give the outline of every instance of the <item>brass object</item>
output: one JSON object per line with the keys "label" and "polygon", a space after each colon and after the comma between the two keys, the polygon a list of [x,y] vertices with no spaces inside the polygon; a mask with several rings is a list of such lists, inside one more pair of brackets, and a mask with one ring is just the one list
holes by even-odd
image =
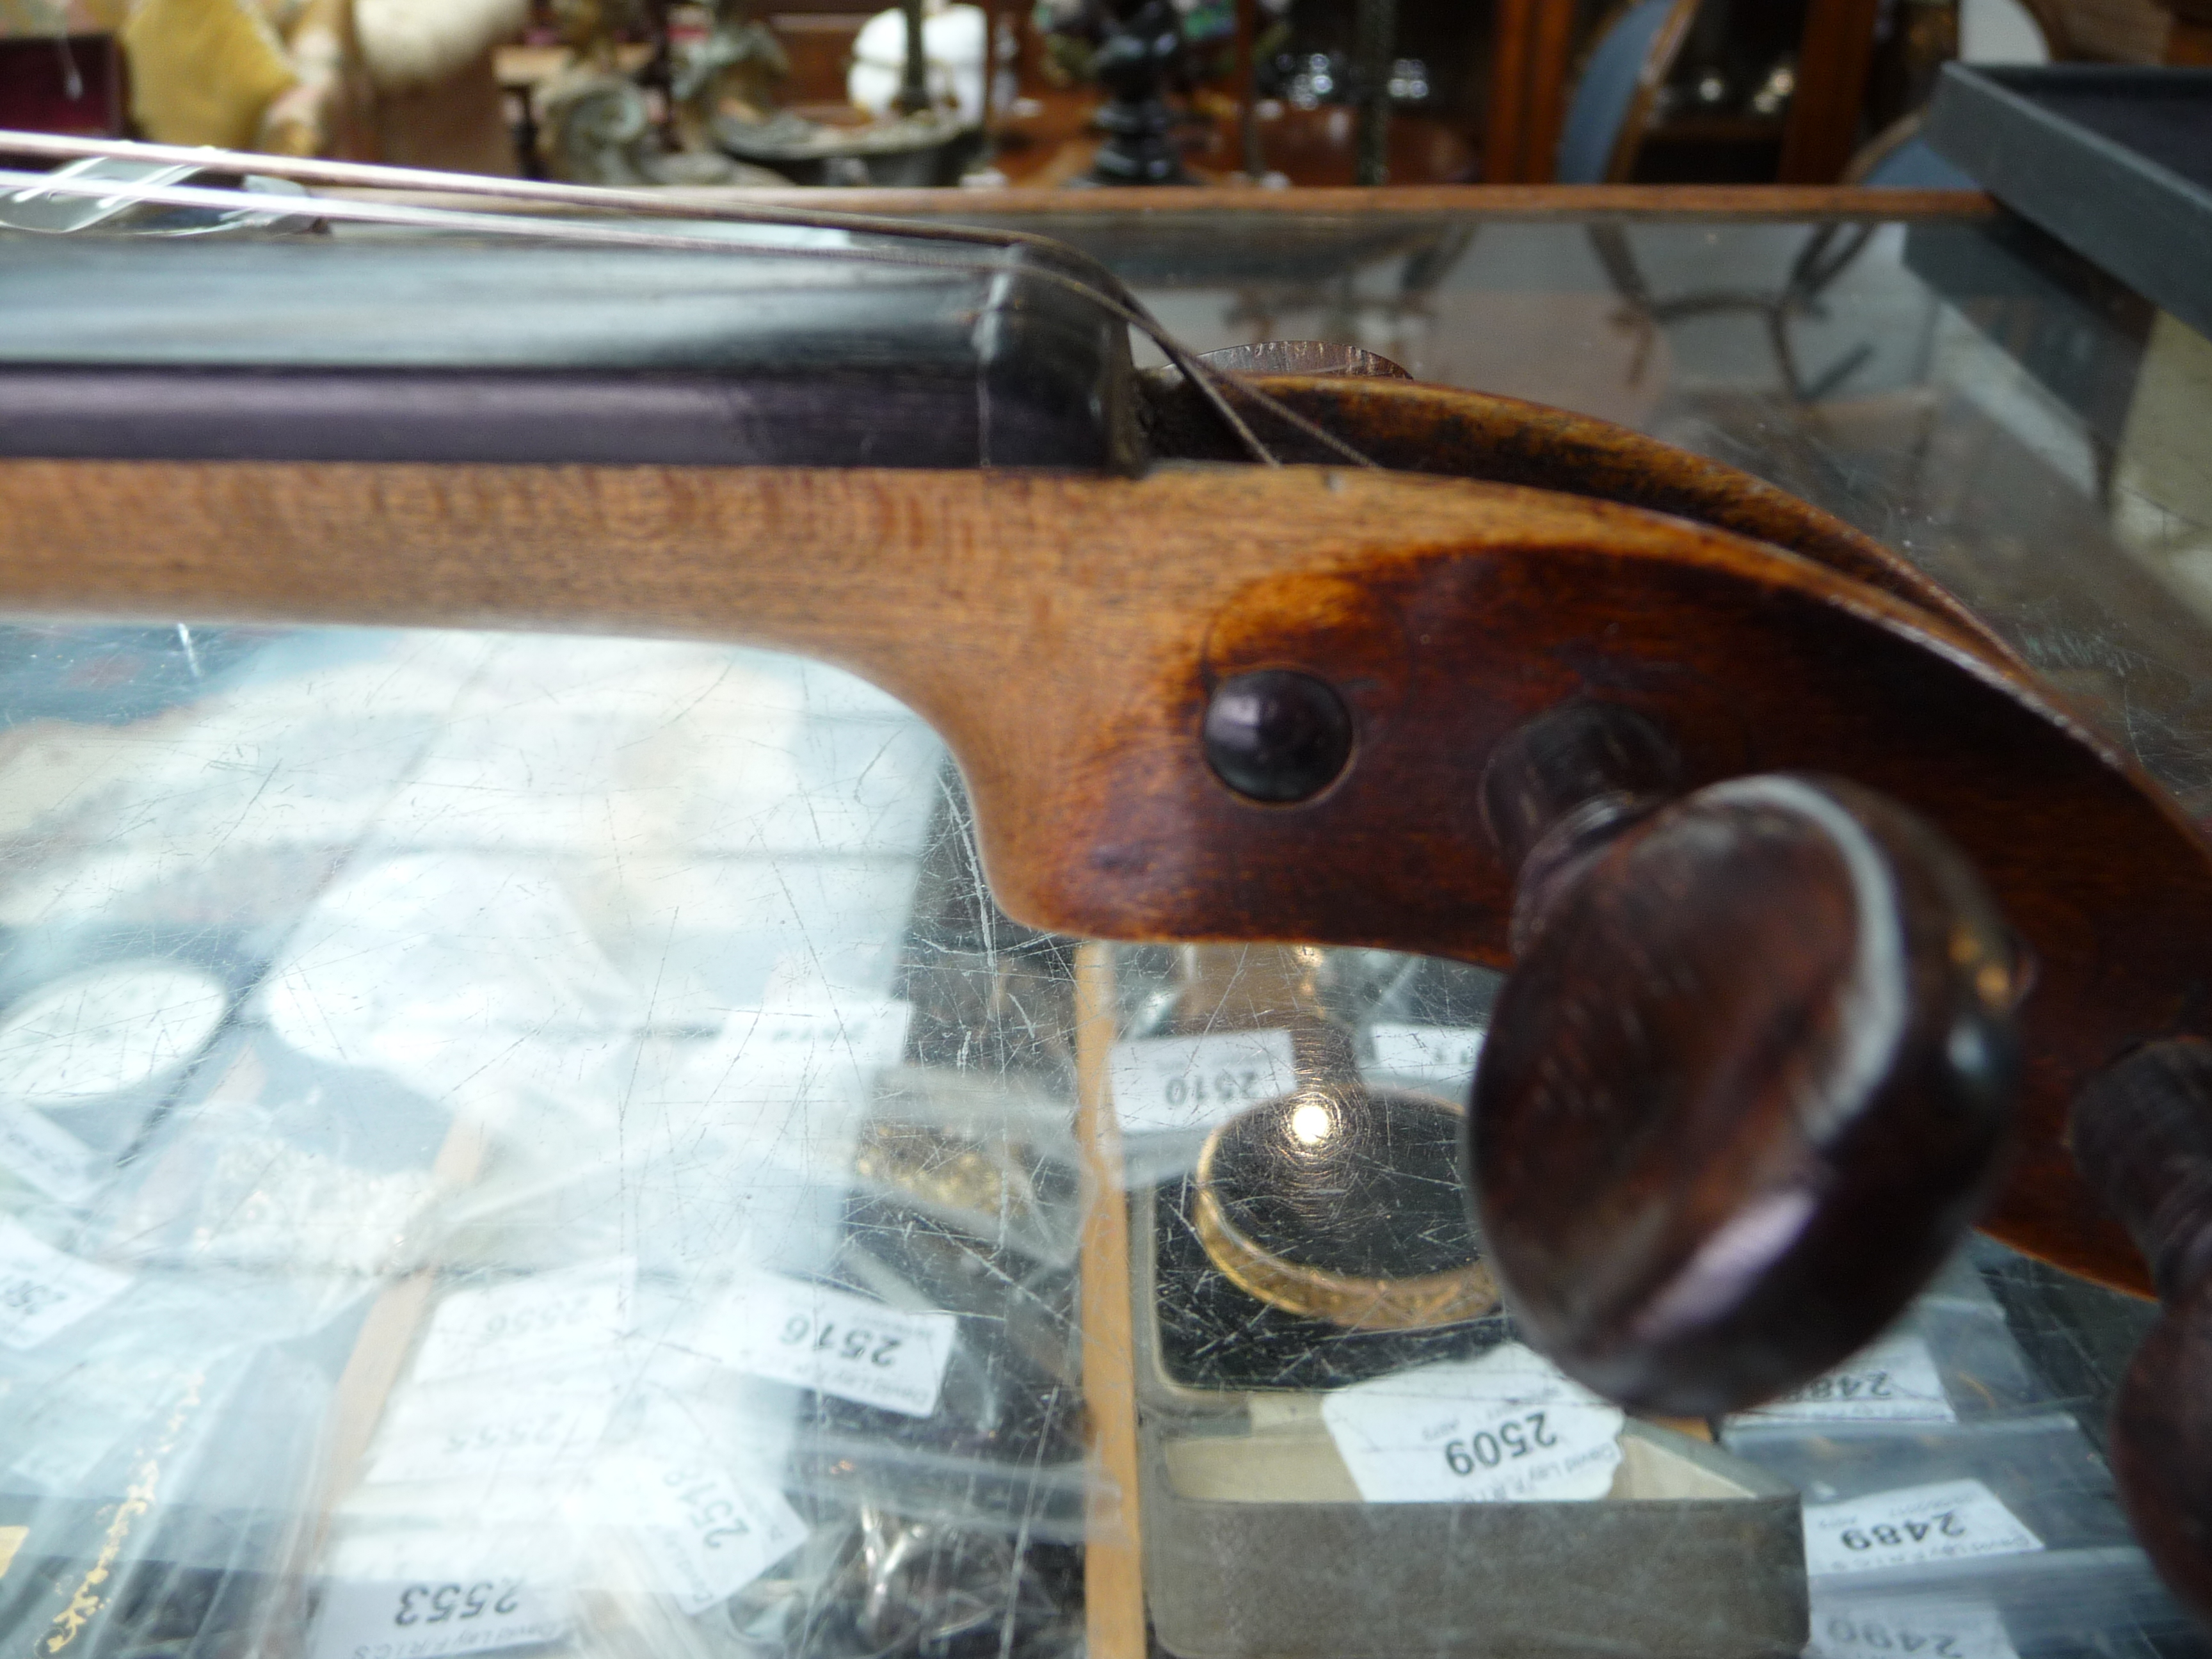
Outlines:
{"label": "brass object", "polygon": [[[1500,1298],[1497,1279],[1480,1257],[1454,1267],[1401,1276],[1349,1272],[1297,1257],[1297,1245],[1255,1239],[1233,1221],[1223,1198],[1224,1146],[1231,1136],[1269,1133],[1279,1120],[1291,1143],[1359,1133],[1358,1120],[1376,1124],[1393,1112],[1432,1114],[1453,1120],[1455,1138],[1464,1111],[1441,1099],[1406,1091],[1309,1086],[1255,1108],[1213,1130],[1200,1154],[1194,1216],[1199,1238],[1213,1265],[1248,1295],[1283,1310],[1362,1332],[1426,1330],[1481,1317],[1497,1309]],[[1335,1178],[1315,1182],[1324,1202],[1349,1212],[1367,1208]],[[1341,1177],[1347,1159],[1323,1154],[1329,1177]],[[1367,1159],[1379,1172],[1388,1170],[1379,1160]]]}

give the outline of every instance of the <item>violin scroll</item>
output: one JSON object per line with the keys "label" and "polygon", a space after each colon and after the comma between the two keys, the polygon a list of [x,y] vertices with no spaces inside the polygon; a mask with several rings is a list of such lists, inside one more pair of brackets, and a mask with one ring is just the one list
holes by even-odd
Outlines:
{"label": "violin scroll", "polygon": [[1478,1214],[1508,1299],[1529,1338],[1581,1381],[1626,1403],[1683,1416],[1739,1410],[1818,1376],[1878,1334],[1941,1264],[1995,1190],[2011,1124],[2018,972],[2011,933],[1966,859],[1924,822],[1873,792],[1828,777],[1777,774],[1732,779],[1668,802],[1670,757],[1662,735],[1627,711],[1591,704],[1540,718],[1495,755],[1484,788],[1490,827],[1509,860],[1517,857],[1515,966],[1500,995],[1474,1093],[1470,1170]]}

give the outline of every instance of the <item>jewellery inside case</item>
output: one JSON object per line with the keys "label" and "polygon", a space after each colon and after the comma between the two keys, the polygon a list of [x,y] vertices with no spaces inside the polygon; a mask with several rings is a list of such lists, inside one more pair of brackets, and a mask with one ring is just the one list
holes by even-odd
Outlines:
{"label": "jewellery inside case", "polygon": [[1465,1113],[1439,1098],[1408,1091],[1370,1089],[1357,1084],[1312,1083],[1260,1104],[1214,1129],[1201,1154],[1195,1181],[1194,1224],[1207,1258],[1237,1287],[1268,1306],[1356,1331],[1422,1331],[1474,1320],[1496,1310],[1499,1293],[1469,1218],[1459,1168]]}

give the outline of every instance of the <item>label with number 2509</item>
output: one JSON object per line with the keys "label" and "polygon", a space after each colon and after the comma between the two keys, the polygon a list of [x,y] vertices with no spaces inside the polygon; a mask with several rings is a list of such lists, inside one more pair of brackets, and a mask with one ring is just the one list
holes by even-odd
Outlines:
{"label": "label with number 2509", "polygon": [[1391,1375],[1337,1391],[1323,1400],[1322,1419],[1363,1498],[1369,1502],[1483,1502],[1589,1499],[1607,1492],[1621,1459],[1618,1441],[1624,1413],[1576,1384],[1523,1345],[1510,1342],[1473,1362],[1449,1362]]}

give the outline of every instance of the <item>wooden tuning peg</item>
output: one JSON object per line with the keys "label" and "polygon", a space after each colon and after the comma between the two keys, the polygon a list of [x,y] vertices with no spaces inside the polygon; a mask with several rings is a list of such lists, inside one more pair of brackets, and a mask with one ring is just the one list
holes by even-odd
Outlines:
{"label": "wooden tuning peg", "polygon": [[2212,1619],[2212,1042],[2185,1037],[2149,1043],[2095,1077],[2075,1097],[2068,1134],[2077,1165],[2094,1191],[2130,1232],[2151,1267],[2164,1311],[2131,1361],[2114,1403],[2109,1444],[2113,1474],[2136,1534],[2168,1584],[2202,1616]]}
{"label": "wooden tuning peg", "polygon": [[2021,981],[2013,936],[1965,858],[1923,821],[1878,794],[1830,777],[1747,775],[1674,798],[1679,769],[1665,735],[1629,710],[1582,703],[1542,716],[1498,746],[1484,776],[1485,816],[1516,878],[1513,969],[1500,994],[1472,1097],[1469,1171],[1479,1221],[1509,1304],[1529,1340],[1587,1385],[1628,1404],[1674,1415],[1711,1415],[1746,1407],[1829,1370],[1879,1333],[1942,1262],[1995,1188],[2007,1138],[2017,1064],[2013,1015]]}

